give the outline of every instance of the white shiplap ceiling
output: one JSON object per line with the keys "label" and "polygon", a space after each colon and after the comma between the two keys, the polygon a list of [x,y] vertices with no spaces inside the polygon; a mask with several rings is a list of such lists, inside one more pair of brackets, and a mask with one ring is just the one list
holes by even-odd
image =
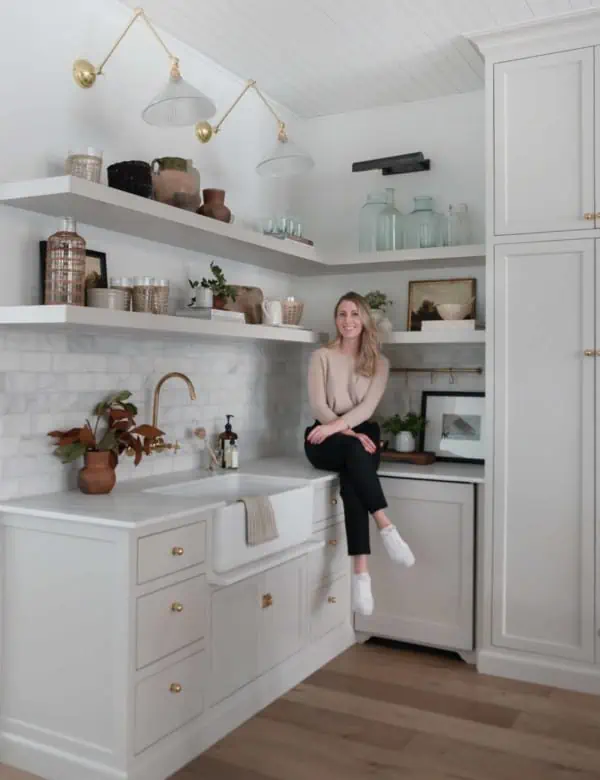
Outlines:
{"label": "white shiplap ceiling", "polygon": [[[143,8],[155,23],[243,79],[254,78],[266,93],[299,116],[306,118],[472,91],[483,87],[483,63],[471,44],[461,36],[468,32],[491,29],[540,17],[554,16],[600,5],[600,0],[144,0]],[[133,9],[141,0],[122,0]]]}

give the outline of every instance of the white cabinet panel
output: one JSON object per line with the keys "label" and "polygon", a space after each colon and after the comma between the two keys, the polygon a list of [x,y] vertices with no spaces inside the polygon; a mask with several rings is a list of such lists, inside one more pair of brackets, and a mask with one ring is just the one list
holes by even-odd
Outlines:
{"label": "white cabinet panel", "polygon": [[541,653],[574,660],[593,661],[594,648],[594,357],[584,357],[584,350],[594,348],[595,306],[595,241],[584,239],[575,241],[539,242],[495,247],[495,352],[494,489],[493,642],[496,646]]}
{"label": "white cabinet panel", "polygon": [[594,213],[594,48],[581,49],[499,63],[494,66],[494,164],[495,173],[494,207],[496,235],[591,229],[596,222],[584,220],[584,213]]}
{"label": "white cabinet panel", "polygon": [[474,485],[401,479],[383,478],[382,483],[389,507],[389,515],[415,554],[416,564],[409,569],[391,561],[383,547],[378,533],[372,533],[372,562],[370,568],[375,606],[373,616],[355,616],[355,627],[358,631],[405,641],[459,649],[473,649],[474,549]]}

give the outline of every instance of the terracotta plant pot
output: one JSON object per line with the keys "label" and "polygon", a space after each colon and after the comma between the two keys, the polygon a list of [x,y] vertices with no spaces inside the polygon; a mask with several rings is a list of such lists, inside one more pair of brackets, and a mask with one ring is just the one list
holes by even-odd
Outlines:
{"label": "terracotta plant pot", "polygon": [[208,188],[203,190],[204,204],[198,209],[198,213],[204,216],[212,218],[220,221],[227,222],[231,222],[231,210],[224,204],[225,194],[225,190]]}
{"label": "terracotta plant pot", "polygon": [[195,212],[200,205],[200,174],[194,167],[191,160],[178,157],[164,157],[153,160],[152,165],[152,178],[154,199],[163,203]]}
{"label": "terracotta plant pot", "polygon": [[226,308],[225,307],[227,302],[227,298],[223,296],[215,295],[213,298],[213,308],[222,310]]}
{"label": "terracotta plant pot", "polygon": [[112,452],[108,451],[97,452],[89,451],[84,456],[84,467],[79,471],[78,482],[81,492],[94,495],[110,493],[116,484],[116,475],[114,467],[115,460]]}

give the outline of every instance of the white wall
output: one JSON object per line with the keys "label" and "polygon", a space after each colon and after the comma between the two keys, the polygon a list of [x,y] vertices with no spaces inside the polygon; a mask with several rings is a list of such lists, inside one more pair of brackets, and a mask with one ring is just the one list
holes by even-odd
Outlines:
{"label": "white wall", "polygon": [[[292,207],[304,220],[306,235],[314,239],[319,248],[341,255],[358,251],[358,215],[368,192],[393,187],[396,191],[396,206],[404,213],[411,212],[414,195],[430,195],[434,197],[437,211],[445,210],[449,203],[467,202],[472,217],[475,243],[484,241],[484,92],[479,91],[462,95],[314,119],[302,126],[302,140],[314,156],[316,167],[311,177],[294,188]],[[431,171],[383,177],[380,171],[351,173],[352,162],[418,151],[431,159]]]}

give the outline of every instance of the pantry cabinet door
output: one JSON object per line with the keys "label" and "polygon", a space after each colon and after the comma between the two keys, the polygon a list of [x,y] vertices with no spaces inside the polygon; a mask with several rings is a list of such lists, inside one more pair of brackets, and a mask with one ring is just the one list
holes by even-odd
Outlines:
{"label": "pantry cabinet door", "polygon": [[388,504],[387,513],[413,551],[416,561],[413,567],[407,568],[390,560],[377,533],[371,533],[372,559],[370,569],[375,606],[372,616],[355,615],[355,629],[364,633],[408,642],[455,649],[469,650],[473,649],[474,565],[474,485],[391,478],[382,478],[381,482]]}
{"label": "pantry cabinet door", "polygon": [[[499,63],[494,66],[494,233],[498,235],[594,229],[594,48],[581,49]],[[592,219],[584,219],[586,213],[592,215]]]}
{"label": "pantry cabinet door", "polygon": [[494,262],[495,306],[493,516],[493,645],[578,661],[594,661],[595,457],[594,409],[595,405],[595,241],[585,239],[570,241],[538,242],[496,246]]}

